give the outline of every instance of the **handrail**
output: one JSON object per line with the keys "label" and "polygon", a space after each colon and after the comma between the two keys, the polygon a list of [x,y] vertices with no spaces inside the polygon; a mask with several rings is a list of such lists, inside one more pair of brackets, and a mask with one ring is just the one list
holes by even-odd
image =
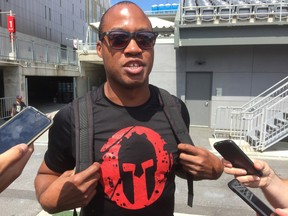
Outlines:
{"label": "handrail", "polygon": [[9,36],[1,34],[0,37],[0,59],[5,61],[10,60],[21,60],[26,61],[46,63],[66,65],[78,65],[78,57],[75,49],[70,48],[62,47],[60,45],[54,45],[38,42],[17,37],[14,41],[15,45],[14,55],[11,56],[12,51],[11,49],[10,40]]}
{"label": "handrail", "polygon": [[287,87],[288,80],[288,76],[286,77],[275,84],[257,96],[242,106],[241,108],[246,111],[250,109],[250,107],[255,107],[255,105],[260,103],[264,101],[267,97],[269,97],[273,96],[276,92],[278,96],[278,93],[277,92],[282,89],[285,89],[286,85]]}
{"label": "handrail", "polygon": [[6,119],[10,117],[11,116],[11,112],[12,106],[15,101],[16,96],[14,97],[8,97],[0,98],[0,119]]}
{"label": "handrail", "polygon": [[[218,134],[225,133],[231,138],[234,138],[247,141],[257,150],[264,150],[279,140],[284,133],[283,127],[277,128],[277,115],[286,115],[285,120],[278,120],[281,122],[285,122],[285,130],[287,136],[288,130],[288,77],[286,77],[241,107],[217,107],[214,126],[214,137],[218,136]],[[267,139],[267,128],[271,128],[272,132],[268,136],[276,136],[268,140]],[[280,103],[285,101],[284,106]],[[230,126],[228,123],[230,119]],[[279,104],[282,106],[277,106]]]}
{"label": "handrail", "polygon": [[287,118],[282,118],[288,113],[288,97],[287,95],[284,97],[279,97],[277,101],[271,105],[263,107],[257,114],[246,119],[249,125],[254,125],[247,132],[246,140],[249,142],[249,139],[254,139],[253,147],[257,150],[261,150],[262,151],[266,149],[272,145],[277,141],[278,141],[286,135],[287,137],[288,127],[288,122]]}
{"label": "handrail", "polygon": [[[200,0],[196,0],[197,4],[194,5],[184,6],[185,2],[181,1],[180,10],[184,12],[181,17],[181,24],[192,24],[198,21],[203,21],[209,23],[209,21],[222,20],[226,21],[225,23],[228,25],[232,23],[231,19],[235,18],[234,19],[233,25],[237,25],[238,21],[248,20],[251,18],[255,18],[261,20],[267,19],[272,16],[274,18],[268,22],[287,22],[288,10],[288,2],[282,2],[282,1],[270,3],[248,3],[237,1],[236,5],[230,0],[222,1],[222,4],[218,4],[215,0],[209,1],[208,0],[206,5],[201,5]],[[194,13],[184,13],[193,10],[196,12]],[[228,11],[226,10],[222,14],[222,9],[229,9]],[[203,13],[207,10],[210,10],[210,13]],[[256,24],[258,22],[251,22]],[[265,9],[267,11],[262,11]],[[210,18],[212,19],[205,19]]]}

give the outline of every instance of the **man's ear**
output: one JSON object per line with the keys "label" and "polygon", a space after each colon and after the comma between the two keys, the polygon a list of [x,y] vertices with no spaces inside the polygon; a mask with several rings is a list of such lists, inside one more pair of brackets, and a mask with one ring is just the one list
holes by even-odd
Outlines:
{"label": "man's ear", "polygon": [[102,58],[102,42],[100,41],[98,41],[96,46],[96,50],[99,57]]}

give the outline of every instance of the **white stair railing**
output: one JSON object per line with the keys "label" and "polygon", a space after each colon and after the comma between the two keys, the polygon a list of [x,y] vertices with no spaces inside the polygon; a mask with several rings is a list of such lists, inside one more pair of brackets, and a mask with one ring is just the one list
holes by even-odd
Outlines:
{"label": "white stair railing", "polygon": [[286,77],[275,84],[274,85],[263,92],[256,97],[251,100],[247,103],[242,106],[241,108],[244,112],[249,111],[252,109],[256,109],[264,104],[265,104],[271,100],[275,97],[276,97],[288,88],[288,76]]}
{"label": "white stair railing", "polygon": [[[241,107],[218,107],[216,111],[214,127],[214,137],[225,134],[232,138],[243,140],[245,139],[251,146],[257,150],[263,151],[275,143],[279,141],[280,138],[271,138],[274,135],[278,137],[283,134],[283,127],[288,127],[288,116],[286,106],[288,110],[287,99],[288,101],[288,76],[283,79]],[[283,116],[281,117],[277,125],[277,115]],[[275,117],[275,112],[271,112],[277,109],[277,114]],[[281,122],[282,126],[280,128],[279,126]],[[267,137],[270,137],[268,140]],[[283,125],[287,123],[287,125]]]}
{"label": "white stair railing", "polygon": [[263,151],[279,141],[284,138],[288,135],[288,96],[278,98],[276,102],[270,106],[264,107],[251,121],[255,126],[251,130],[247,132],[246,140],[251,146],[257,150]]}

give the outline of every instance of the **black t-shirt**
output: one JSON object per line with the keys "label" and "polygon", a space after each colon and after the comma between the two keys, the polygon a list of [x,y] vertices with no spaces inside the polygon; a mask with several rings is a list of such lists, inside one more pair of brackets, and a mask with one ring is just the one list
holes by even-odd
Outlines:
{"label": "black t-shirt", "polygon": [[[174,170],[176,161],[178,154],[176,141],[168,121],[159,103],[157,92],[150,86],[151,95],[150,99],[143,105],[136,107],[125,107],[119,106],[113,103],[105,97],[102,86],[98,91],[98,95],[93,108],[94,118],[94,160],[101,163],[101,179],[97,189],[97,194],[87,207],[83,209],[83,212],[90,212],[84,215],[119,215],[123,216],[130,215],[147,215],[151,216],[155,215],[173,215],[174,210],[175,174]],[[72,109],[70,104],[57,113],[54,119],[54,123],[49,132],[49,140],[48,149],[45,155],[45,161],[48,167],[56,172],[62,173],[75,167],[75,146],[73,146],[73,138],[74,123],[71,121]],[[182,101],[175,97],[181,108],[181,113],[187,125],[189,125],[189,115],[186,107]]]}

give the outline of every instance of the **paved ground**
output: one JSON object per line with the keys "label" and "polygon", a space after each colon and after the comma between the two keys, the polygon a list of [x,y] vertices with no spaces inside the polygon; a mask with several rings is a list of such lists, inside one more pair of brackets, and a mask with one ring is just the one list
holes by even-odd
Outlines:
{"label": "paved ground", "polygon": [[[187,190],[186,181],[178,178],[176,179],[175,208],[175,216],[202,215],[216,215],[227,216],[233,215],[235,216],[256,215],[251,209],[227,187],[228,181],[232,179],[231,176],[224,174],[216,181],[199,181],[194,183],[194,205],[192,209],[186,205],[187,199]],[[1,211],[0,215],[11,216],[43,216],[49,215],[42,210],[35,197],[33,182],[39,166],[43,158],[47,145],[47,131],[35,143],[35,151],[33,154],[21,176],[0,195],[0,207]],[[245,152],[252,158],[256,158],[265,159],[275,170],[282,178],[288,178],[288,143],[280,143],[262,153],[249,151]],[[208,128],[200,128],[192,127],[191,132],[192,138],[195,144],[207,148],[218,155],[212,146],[214,142],[212,135],[213,131]],[[57,104],[52,106],[39,107],[40,110],[46,113],[51,112],[55,113],[62,105]],[[256,189],[254,191],[261,199],[265,200],[260,191]]]}

